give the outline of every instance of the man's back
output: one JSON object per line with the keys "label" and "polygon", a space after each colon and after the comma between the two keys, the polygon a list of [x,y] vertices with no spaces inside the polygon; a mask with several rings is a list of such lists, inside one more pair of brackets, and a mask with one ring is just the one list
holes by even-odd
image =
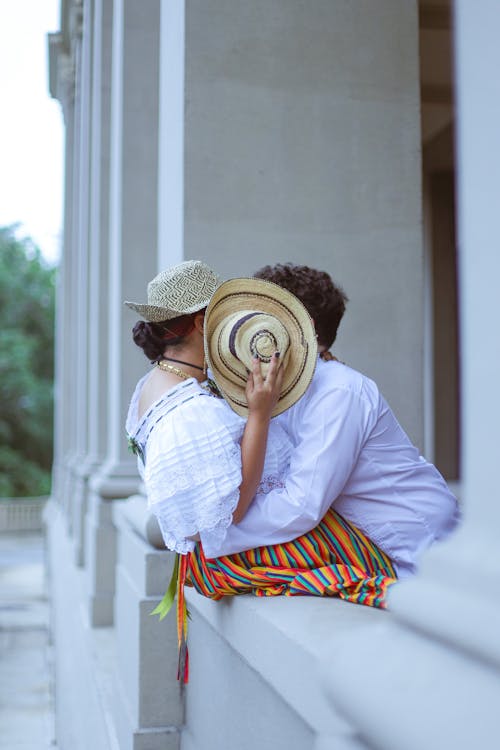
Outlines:
{"label": "man's back", "polygon": [[[399,576],[414,571],[419,554],[435,540],[443,538],[455,527],[459,515],[456,501],[438,471],[421,457],[401,427],[372,380],[336,361],[318,362],[310,388],[299,402],[279,418],[294,442],[290,470],[283,488],[275,490],[265,498],[256,498],[233,541],[250,546],[259,544],[255,530],[265,530],[269,543],[305,533],[320,521],[330,505],[363,531],[395,561]],[[348,299],[344,291],[325,271],[291,263],[279,263],[260,268],[255,275],[279,285],[296,295],[303,303],[314,321],[320,351],[325,352],[334,344]]]}
{"label": "man's back", "polygon": [[438,471],[421,457],[404,432],[373,381],[340,363],[318,361],[314,377],[306,394],[289,410],[277,418],[290,435],[294,444],[289,471],[282,486],[256,497],[242,521],[228,528],[226,538],[215,555],[223,555],[267,544],[281,543],[295,538],[315,527],[331,505],[378,544],[394,561],[400,578],[414,572],[419,555],[426,548],[452,531],[458,520],[457,503]]}
{"label": "man's back", "polygon": [[447,535],[456,525],[458,514],[456,501],[436,468],[421,457],[401,427],[373,381],[339,362],[319,362],[310,388],[299,402],[279,418],[295,444],[287,489],[292,494],[300,494],[308,498],[309,511],[320,519],[330,505],[369,536],[396,562],[400,575],[414,571],[419,553],[434,541]]}

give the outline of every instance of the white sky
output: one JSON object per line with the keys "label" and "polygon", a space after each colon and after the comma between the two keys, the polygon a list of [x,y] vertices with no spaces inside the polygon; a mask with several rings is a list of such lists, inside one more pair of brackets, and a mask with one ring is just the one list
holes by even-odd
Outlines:
{"label": "white sky", "polygon": [[62,113],[58,102],[50,97],[48,90],[48,72],[47,31],[59,31],[59,0],[0,0],[0,99],[2,111],[0,117],[0,226],[21,222],[19,236],[31,236],[47,260],[54,262],[58,260],[62,218],[62,200],[64,135]]}

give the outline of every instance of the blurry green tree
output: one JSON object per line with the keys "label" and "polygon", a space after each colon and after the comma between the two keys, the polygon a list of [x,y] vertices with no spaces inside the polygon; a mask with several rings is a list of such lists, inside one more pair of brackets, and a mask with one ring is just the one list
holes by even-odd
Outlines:
{"label": "blurry green tree", "polygon": [[7,497],[43,495],[50,493],[50,475],[53,445],[53,379],[55,270],[45,263],[38,248],[28,239],[17,239],[15,226],[0,228],[0,497]]}

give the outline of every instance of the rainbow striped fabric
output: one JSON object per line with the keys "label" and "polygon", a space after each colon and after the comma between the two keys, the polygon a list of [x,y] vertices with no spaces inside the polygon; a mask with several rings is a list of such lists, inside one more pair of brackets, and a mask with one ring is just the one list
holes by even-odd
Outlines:
{"label": "rainbow striped fabric", "polygon": [[261,547],[232,555],[211,559],[206,558],[200,543],[187,555],[177,555],[172,580],[163,599],[151,614],[163,619],[172,607],[175,591],[177,599],[177,625],[179,656],[178,679],[187,684],[189,677],[189,656],[187,646],[187,629],[188,615],[184,594],[184,585],[192,586],[203,596],[216,600],[226,596],[253,594],[260,597],[282,595],[337,596],[344,600],[385,609],[387,588],[398,579],[390,559],[360,531],[331,508],[318,526],[308,533],[286,543]]}
{"label": "rainbow striped fabric", "polygon": [[360,531],[331,508],[319,525],[310,532],[286,543],[261,547],[236,554],[207,560],[200,544],[188,556],[185,583],[192,586],[202,595],[217,600],[225,596],[251,593],[257,596],[294,595],[337,596],[345,600],[374,607],[385,608],[387,588],[397,579],[390,559]]}

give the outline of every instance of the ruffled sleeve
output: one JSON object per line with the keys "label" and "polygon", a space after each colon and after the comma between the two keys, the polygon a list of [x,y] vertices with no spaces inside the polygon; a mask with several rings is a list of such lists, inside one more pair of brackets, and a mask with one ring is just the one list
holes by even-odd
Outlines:
{"label": "ruffled sleeve", "polygon": [[149,507],[157,517],[165,543],[168,548],[183,554],[193,549],[194,541],[190,538],[199,534],[202,542],[206,541],[208,546],[221,544],[232,521],[232,514],[238,502],[241,479],[241,463],[240,442],[245,423],[221,400],[206,396],[191,399],[163,417],[155,426],[148,437],[144,478],[147,490]]}

